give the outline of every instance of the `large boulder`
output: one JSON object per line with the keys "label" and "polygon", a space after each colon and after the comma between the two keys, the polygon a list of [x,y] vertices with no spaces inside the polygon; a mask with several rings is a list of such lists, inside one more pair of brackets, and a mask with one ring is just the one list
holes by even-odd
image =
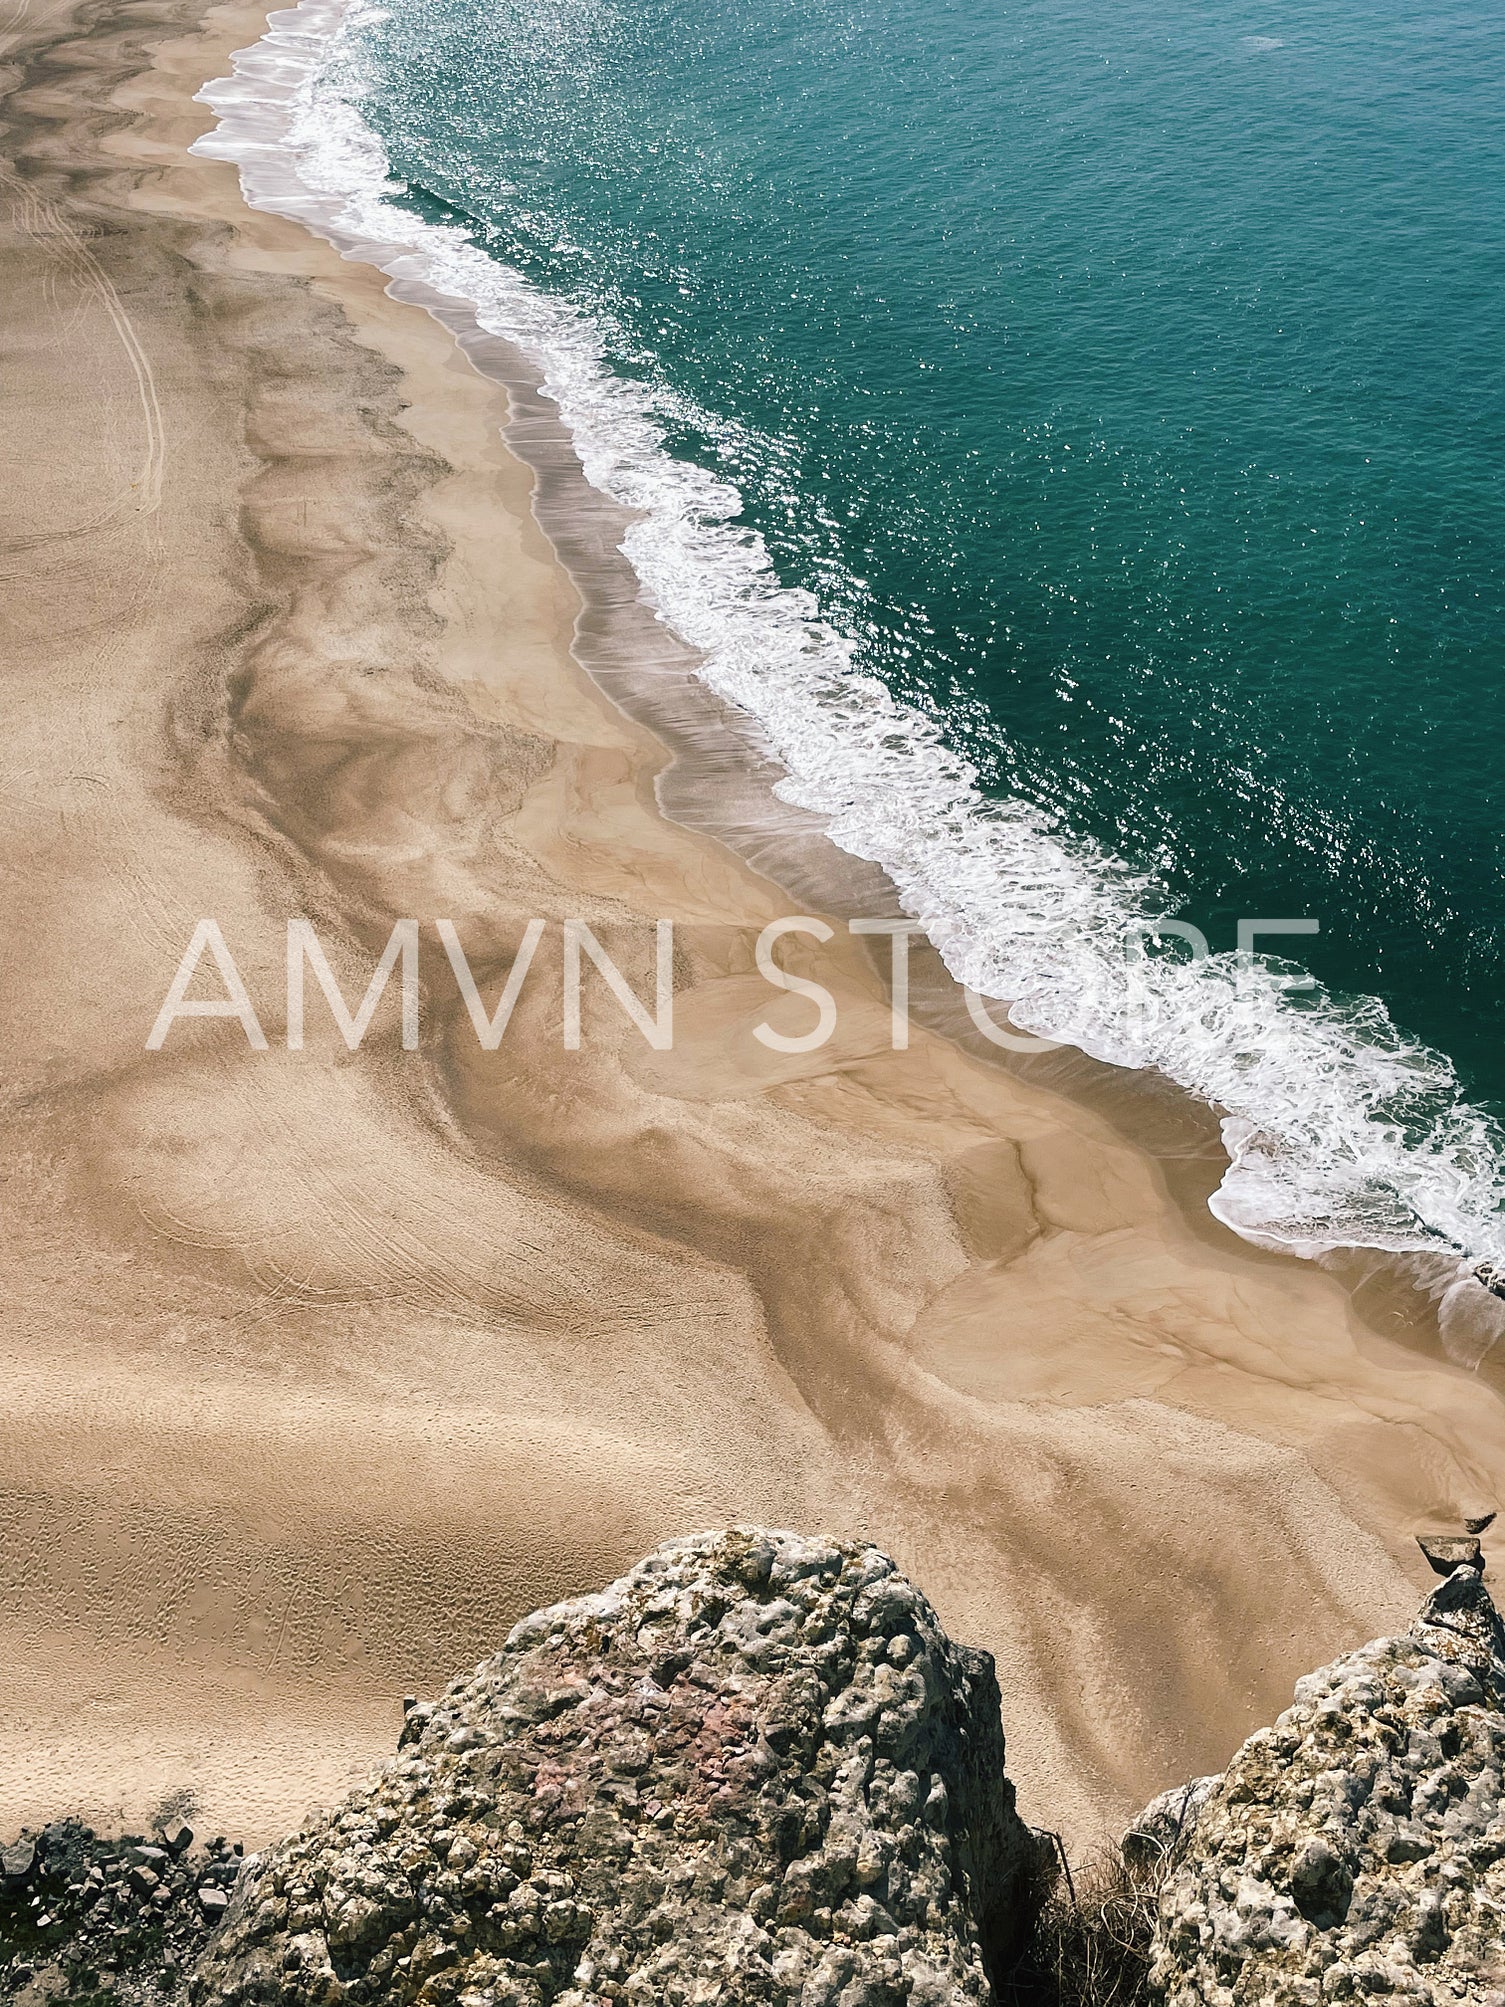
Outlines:
{"label": "large boulder", "polygon": [[802,2007],[952,2007],[983,2001],[1024,1920],[1039,1855],[1005,1778],[999,1695],[990,1657],[949,1641],[928,1602],[879,1551],[863,1546],[744,1529],[669,1543],[603,1592],[545,1610],[519,1623],[497,1655],[408,1716],[396,1758],[339,1809],[247,1864],[232,1910],[195,1974],[191,1997],[203,2007],[343,2007],[343,2003],[559,2004],[800,2002]]}
{"label": "large boulder", "polygon": [[1505,2007],[1505,1631],[1476,1569],[1462,1566],[1435,1590],[1406,1634],[1373,1642],[1298,1682],[1293,1707],[1245,1744],[1190,1815],[1171,1852],[1152,1954],[1151,1990],[1172,2007],[1294,2007],[1383,1996],[1423,2002]]}

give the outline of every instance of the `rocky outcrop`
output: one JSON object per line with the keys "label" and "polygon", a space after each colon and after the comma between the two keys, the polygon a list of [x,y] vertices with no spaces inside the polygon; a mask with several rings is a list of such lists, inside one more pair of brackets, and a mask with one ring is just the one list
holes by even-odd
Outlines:
{"label": "rocky outcrop", "polygon": [[[1298,2007],[1377,1996],[1472,2007],[1505,2007],[1505,1631],[1477,1571],[1463,1566],[1437,1588],[1405,1635],[1368,1644],[1298,1683],[1294,1705],[1270,1728],[1253,1735],[1197,1805],[1181,1806],[1152,1952],[1151,1989],[1171,2007]],[[1126,1839],[1147,1828],[1142,1816]]]}
{"label": "rocky outcrop", "polygon": [[668,1544],[604,1592],[540,1612],[516,1626],[501,1652],[408,1717],[396,1760],[334,1813],[248,1864],[229,1916],[192,1981],[198,2007],[337,2007],[337,2003],[592,2007],[601,2002],[800,2003],[800,2007],[945,2007],[983,2001],[1026,1915],[1038,1844],[1014,1812],[992,1660],[948,1640],[927,1600],[875,1549],[746,1529]]}

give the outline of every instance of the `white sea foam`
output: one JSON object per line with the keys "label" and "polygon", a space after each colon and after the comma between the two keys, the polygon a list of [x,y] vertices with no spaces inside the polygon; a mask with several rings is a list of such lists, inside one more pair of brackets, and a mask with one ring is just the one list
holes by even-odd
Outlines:
{"label": "white sea foam", "polygon": [[[471,301],[478,324],[526,353],[572,435],[588,480],[639,515],[623,547],[661,619],[703,654],[703,680],[758,720],[788,773],[777,793],[825,817],[837,845],[883,866],[955,975],[983,995],[1008,1001],[1014,1023],[1125,1068],[1155,1068],[1220,1111],[1232,1165],[1211,1205],[1217,1216],[1247,1237],[1313,1255],[1341,1246],[1505,1258],[1499,1131],[1461,1099],[1450,1062],[1396,1032],[1378,1001],[1337,1005],[1283,963],[1224,954],[1193,962],[1153,947],[1154,889],[1029,804],[986,799],[968,762],[945,744],[934,723],[858,667],[853,645],[823,620],[811,596],[780,584],[761,537],[740,524],[737,490],[664,449],[669,395],[612,373],[600,329],[575,305],[545,293],[480,250],[461,229],[424,223],[396,203],[382,144],[335,82],[344,41],[361,28],[363,1],[311,0],[273,18],[263,42],[235,58],[235,74],[200,93],[221,119],[196,150],[237,161],[252,204],[322,219],[390,272],[421,273],[433,287]],[[1465,1292],[1474,1324],[1500,1308],[1471,1282]]]}

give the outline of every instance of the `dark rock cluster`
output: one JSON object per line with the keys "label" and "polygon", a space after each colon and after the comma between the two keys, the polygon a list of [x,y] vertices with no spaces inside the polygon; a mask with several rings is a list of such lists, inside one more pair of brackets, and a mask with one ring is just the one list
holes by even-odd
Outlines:
{"label": "dark rock cluster", "polygon": [[191,1980],[196,2007],[547,2007],[765,2002],[810,2007],[954,2007],[983,2002],[1026,1916],[1040,1845],[1014,1812],[992,1660],[948,1640],[927,1600],[874,1548],[745,1529],[670,1543],[602,1593],[542,1611],[518,1625],[499,1652],[430,1705],[412,1706],[395,1761],[336,1811],[249,1863],[231,1913]]}
{"label": "dark rock cluster", "polygon": [[103,1839],[76,1820],[61,1820],[0,1848],[0,2000],[11,2002],[73,2001],[137,2003],[149,2007],[182,1999],[187,1971],[228,1909],[242,1863],[239,1851],[219,1839],[199,1848],[190,1829],[178,1822],[150,1838]]}

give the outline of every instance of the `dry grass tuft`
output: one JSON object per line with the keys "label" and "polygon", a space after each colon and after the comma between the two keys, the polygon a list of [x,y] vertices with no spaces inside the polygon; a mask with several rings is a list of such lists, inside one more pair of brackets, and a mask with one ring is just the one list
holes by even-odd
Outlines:
{"label": "dry grass tuft", "polygon": [[1150,1946],[1166,1864],[1129,1868],[1116,1848],[1109,1848],[1073,1869],[1061,1853],[1059,1871],[1042,1891],[1032,1929],[1010,1975],[996,1990],[998,2007],[1147,2007]]}

